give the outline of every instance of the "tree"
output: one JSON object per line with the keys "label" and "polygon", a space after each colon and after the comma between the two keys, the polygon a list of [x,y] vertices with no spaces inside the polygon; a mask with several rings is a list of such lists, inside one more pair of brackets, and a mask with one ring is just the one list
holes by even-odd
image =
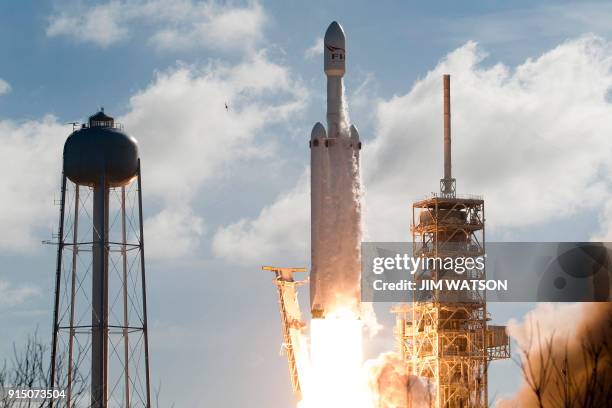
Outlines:
{"label": "tree", "polygon": [[[0,369],[0,408],[12,408],[16,407],[41,408],[49,406],[49,400],[37,399],[27,400],[14,398],[9,396],[9,389],[50,389],[49,347],[40,341],[37,328],[33,333],[29,335],[20,349],[13,342],[13,354],[10,361],[4,360]],[[78,377],[73,380],[73,393],[80,396],[85,390],[85,378]],[[66,378],[60,378],[57,384],[66,384]],[[64,356],[60,356],[58,364],[63,365]]]}
{"label": "tree", "polygon": [[536,322],[536,329],[530,331],[526,344],[519,348],[520,358],[518,362],[531,395],[521,397],[519,402],[521,407],[528,406],[536,406],[540,408],[595,408],[607,406],[612,399],[612,323],[612,309],[608,308],[607,312],[600,315],[598,319],[577,331],[575,337],[565,336],[565,338],[560,337],[554,332],[544,338]]}

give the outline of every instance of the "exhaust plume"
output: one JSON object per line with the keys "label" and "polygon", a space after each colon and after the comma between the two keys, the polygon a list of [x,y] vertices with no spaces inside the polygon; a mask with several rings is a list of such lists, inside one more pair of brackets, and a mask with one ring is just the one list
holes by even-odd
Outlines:
{"label": "exhaust plume", "polygon": [[535,310],[528,313],[522,323],[511,321],[508,327],[509,333],[517,343],[524,384],[514,397],[499,402],[496,406],[501,408],[518,407],[605,407],[612,398],[612,303],[539,304]]}

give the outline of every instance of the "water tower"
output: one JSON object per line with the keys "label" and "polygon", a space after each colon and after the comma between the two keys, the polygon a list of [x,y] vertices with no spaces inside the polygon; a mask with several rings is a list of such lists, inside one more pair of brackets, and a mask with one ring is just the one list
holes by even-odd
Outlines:
{"label": "water tower", "polygon": [[53,328],[52,356],[50,386],[66,390],[66,398],[55,401],[56,406],[105,408],[110,407],[150,407],[150,392],[143,226],[140,160],[136,140],[126,135],[112,117],[107,116],[102,109],[73,131],[64,145]]}

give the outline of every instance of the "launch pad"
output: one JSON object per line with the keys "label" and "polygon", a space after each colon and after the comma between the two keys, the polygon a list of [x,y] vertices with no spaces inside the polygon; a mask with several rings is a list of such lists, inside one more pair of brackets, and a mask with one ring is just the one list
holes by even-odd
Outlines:
{"label": "launch pad", "polygon": [[[488,407],[487,380],[488,363],[493,360],[510,358],[510,344],[504,326],[487,325],[491,318],[487,311],[486,294],[484,290],[469,290],[456,293],[435,289],[421,297],[415,298],[411,304],[405,304],[391,309],[396,315],[395,333],[399,351],[410,373],[427,378],[432,387],[433,406],[442,408]],[[440,193],[413,203],[412,228],[413,256],[450,258],[467,257],[475,258],[485,256],[485,205],[481,196],[456,196],[456,181],[451,175],[450,122],[450,75],[444,75],[444,177],[440,182]],[[459,276],[435,267],[414,277],[419,287],[421,279],[437,281],[454,279],[473,280],[485,280],[486,270],[473,269]]]}
{"label": "launch pad", "polygon": [[[412,303],[393,308],[392,312],[396,314],[396,325],[395,332],[399,350],[411,373],[420,377],[428,378],[434,389],[434,406],[443,408],[476,407],[488,407],[487,382],[487,371],[490,360],[510,358],[510,345],[504,326],[491,326],[486,323],[491,319],[487,311],[485,291],[473,290],[460,292],[460,297],[455,293],[451,295],[443,290],[435,290],[426,298],[418,298]],[[450,198],[435,196],[413,203],[413,256],[440,257],[474,257],[483,256],[485,252],[484,200],[473,197],[460,197]],[[461,279],[485,279],[485,271],[472,270]],[[428,279],[438,281],[452,278],[434,269]],[[424,279],[423,275],[414,275],[417,281]]]}

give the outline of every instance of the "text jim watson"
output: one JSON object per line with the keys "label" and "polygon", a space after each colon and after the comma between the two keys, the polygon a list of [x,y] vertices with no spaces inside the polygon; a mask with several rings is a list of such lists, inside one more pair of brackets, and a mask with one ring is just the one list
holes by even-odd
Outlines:
{"label": "text jim watson", "polygon": [[424,291],[435,290],[453,290],[457,291],[466,290],[480,291],[484,290],[491,291],[508,291],[508,284],[507,280],[468,280],[464,279],[450,280],[444,279],[439,281],[431,280],[421,280],[417,289],[417,282],[406,280],[401,280],[397,282],[385,282],[382,280],[375,280],[373,283],[374,290],[379,291],[394,290],[405,291],[426,290]]}

